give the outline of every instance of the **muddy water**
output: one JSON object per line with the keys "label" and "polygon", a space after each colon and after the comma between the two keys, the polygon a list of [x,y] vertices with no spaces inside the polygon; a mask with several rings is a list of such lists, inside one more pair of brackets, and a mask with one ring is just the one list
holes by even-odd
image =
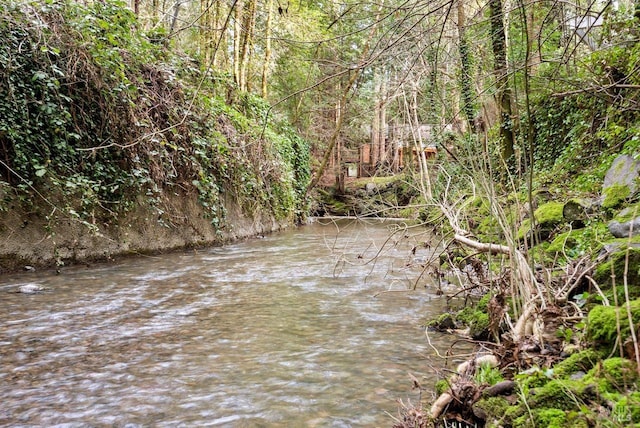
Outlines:
{"label": "muddy water", "polygon": [[[39,272],[0,278],[0,426],[157,426],[304,427],[391,426],[397,411],[396,399],[417,401],[407,372],[423,380],[426,386],[436,378],[432,365],[441,365],[428,345],[420,322],[426,314],[439,311],[443,303],[429,287],[419,286],[417,291],[397,292],[412,287],[419,271],[411,265],[411,248],[426,239],[418,229],[397,230],[398,224],[344,221],[326,224],[317,223],[298,229],[223,247],[152,257],[133,258],[111,264],[64,269],[59,275]],[[38,294],[16,293],[17,288],[30,283],[48,289]],[[433,343],[446,351],[450,338],[431,335]],[[427,257],[426,250],[419,249],[417,256]]]}

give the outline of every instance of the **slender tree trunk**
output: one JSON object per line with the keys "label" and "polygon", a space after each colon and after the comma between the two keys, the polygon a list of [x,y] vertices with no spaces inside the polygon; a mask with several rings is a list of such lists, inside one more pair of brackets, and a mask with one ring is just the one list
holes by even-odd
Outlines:
{"label": "slender tree trunk", "polygon": [[267,16],[265,32],[265,49],[264,60],[262,70],[262,86],[261,91],[263,99],[266,99],[268,95],[268,83],[269,69],[272,52],[271,51],[271,40],[273,12],[273,0],[268,0],[267,5]]}
{"label": "slender tree trunk", "polygon": [[475,114],[474,101],[475,97],[472,78],[473,74],[471,54],[465,26],[466,24],[466,18],[464,6],[464,0],[458,0],[457,5],[457,13],[458,17],[457,24],[459,43],[458,43],[461,66],[461,95],[463,106],[462,108],[469,128],[475,132],[474,120]]}
{"label": "slender tree trunk", "polygon": [[[381,127],[379,109],[380,105],[377,101],[374,105],[373,119],[371,135],[371,160],[372,166],[375,170],[377,168],[380,157],[380,127]],[[376,79],[374,90],[376,98],[379,98],[381,87],[381,83],[379,79]]]}
{"label": "slender tree trunk", "polygon": [[206,63],[210,63],[211,59],[212,30],[213,22],[210,0],[200,0],[200,12],[201,16],[200,18],[199,35],[200,55],[204,58]]}
{"label": "slender tree trunk", "polygon": [[245,5],[245,10],[243,16],[243,38],[241,36],[239,76],[240,77],[239,82],[240,90],[245,91],[249,90],[248,72],[251,55],[256,14],[256,0],[250,0]]}
{"label": "slender tree trunk", "polygon": [[494,56],[494,72],[496,76],[496,93],[497,101],[500,112],[500,122],[501,154],[503,159],[510,167],[513,165],[514,145],[514,136],[512,119],[511,94],[508,77],[507,59],[506,38],[504,23],[504,16],[501,0],[489,0],[490,12],[491,32],[492,48]]}
{"label": "slender tree trunk", "polygon": [[240,65],[240,59],[241,57],[240,52],[241,48],[242,28],[242,19],[244,7],[244,0],[238,0],[236,4],[235,11],[235,15],[233,37],[233,70],[234,80],[238,86],[241,86]]}
{"label": "slender tree trunk", "polygon": [[180,9],[182,5],[182,0],[177,0],[174,6],[174,11],[169,31],[169,33],[171,36],[174,32],[176,28],[179,15]]}
{"label": "slender tree trunk", "polygon": [[382,78],[380,89],[378,105],[379,125],[379,143],[380,147],[379,151],[380,155],[380,163],[383,164],[386,162],[387,153],[386,140],[386,92],[387,88],[385,78],[386,80],[386,73],[383,73]]}
{"label": "slender tree trunk", "polygon": [[414,146],[416,150],[418,165],[421,178],[420,183],[422,187],[423,194],[428,202],[433,198],[429,172],[424,151],[425,148],[418,115],[418,84],[416,81],[412,87],[412,94],[410,108],[410,117],[412,118],[413,124],[412,128],[414,135]]}
{"label": "slender tree trunk", "polygon": [[151,5],[152,10],[151,11],[152,22],[152,26],[154,26],[158,23],[159,17],[159,7],[158,0],[152,0]]}

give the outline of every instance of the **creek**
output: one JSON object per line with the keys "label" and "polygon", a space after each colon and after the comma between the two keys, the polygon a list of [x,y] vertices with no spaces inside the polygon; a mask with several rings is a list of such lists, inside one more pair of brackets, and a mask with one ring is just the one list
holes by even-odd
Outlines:
{"label": "creek", "polygon": [[[405,228],[402,223],[323,220],[295,229],[219,247],[152,256],[128,258],[101,265],[65,267],[61,272],[34,272],[0,277],[0,426],[98,426],[365,427],[391,426],[398,413],[398,400],[418,402],[418,392],[411,388],[410,372],[428,388],[438,379],[435,368],[444,365],[425,338],[424,318],[441,312],[445,303],[432,286],[422,283],[412,289],[422,269],[413,262],[416,257],[429,257],[424,228]],[[453,339],[430,332],[431,344],[445,354]],[[16,293],[19,287],[30,284],[46,289],[34,294]]]}

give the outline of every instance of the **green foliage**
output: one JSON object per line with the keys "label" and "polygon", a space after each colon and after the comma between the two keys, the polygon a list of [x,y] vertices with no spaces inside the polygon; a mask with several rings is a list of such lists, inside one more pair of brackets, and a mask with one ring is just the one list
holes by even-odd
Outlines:
{"label": "green foliage", "polygon": [[476,369],[476,373],[474,377],[476,383],[483,385],[494,385],[504,380],[504,379],[499,369],[491,366],[491,364],[483,363]]}
{"label": "green foliage", "polygon": [[[0,158],[9,162],[0,167],[0,177],[21,191],[20,198],[30,202],[34,189],[45,189],[65,201],[67,212],[84,220],[109,219],[138,203],[137,195],[146,195],[146,202],[157,210],[160,220],[164,214],[163,193],[196,190],[208,216],[214,225],[221,226],[224,219],[223,193],[231,191],[246,208],[268,207],[278,218],[301,216],[306,208],[301,187],[307,184],[309,151],[307,144],[290,129],[274,132],[272,121],[265,123],[268,104],[253,95],[239,94],[236,109],[215,94],[229,91],[228,81],[222,74],[203,79],[203,71],[196,61],[170,55],[156,33],[151,41],[137,29],[136,17],[123,1],[113,0],[83,4],[69,0],[54,0],[26,5],[12,0],[0,5]],[[270,143],[263,143],[262,136],[266,127]]]}

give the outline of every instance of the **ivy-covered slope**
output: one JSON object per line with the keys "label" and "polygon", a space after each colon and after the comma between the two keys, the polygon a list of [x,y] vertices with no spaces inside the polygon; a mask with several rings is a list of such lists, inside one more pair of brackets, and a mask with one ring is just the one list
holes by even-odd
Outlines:
{"label": "ivy-covered slope", "polygon": [[0,212],[0,272],[26,264],[65,263],[71,259],[107,257],[116,253],[146,251],[208,243],[274,229],[301,219],[306,213],[305,192],[309,177],[309,152],[307,143],[288,126],[269,115],[269,106],[257,97],[236,91],[231,80],[197,59],[171,52],[166,35],[139,30],[135,16],[122,2],[109,0],[85,5],[69,0],[26,2],[10,0],[0,4]]}

